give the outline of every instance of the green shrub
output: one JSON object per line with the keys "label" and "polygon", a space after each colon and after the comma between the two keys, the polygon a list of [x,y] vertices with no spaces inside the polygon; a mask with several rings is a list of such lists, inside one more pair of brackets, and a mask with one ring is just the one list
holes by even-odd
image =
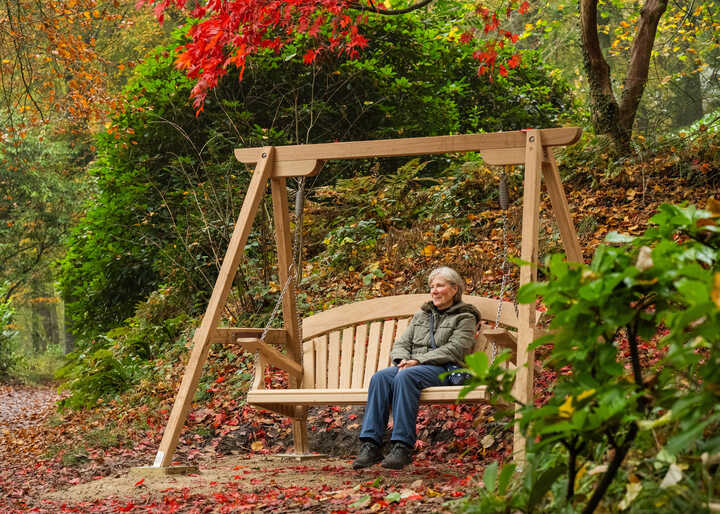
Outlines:
{"label": "green shrub", "polygon": [[375,252],[379,239],[384,235],[384,231],[378,227],[375,220],[363,220],[340,226],[332,230],[324,241],[327,247],[324,253],[327,264],[332,267],[357,268],[367,257]]}
{"label": "green shrub", "polygon": [[62,389],[71,391],[71,395],[61,400],[60,407],[76,409],[95,406],[102,401],[112,401],[142,379],[155,375],[155,361],[174,345],[181,345],[185,342],[184,338],[193,321],[181,310],[182,306],[171,288],[163,288],[152,293],[147,301],[138,305],[134,316],[128,319],[124,325],[89,340],[81,339],[76,342],[76,350],[65,356],[66,364],[56,372],[56,378],[62,381]]}
{"label": "green shrub", "polygon": [[26,383],[35,384],[44,384],[51,383],[54,379],[56,373],[63,364],[64,360],[64,348],[59,344],[54,345],[50,344],[44,352],[26,352],[20,351],[12,372],[14,378]]}
{"label": "green shrub", "polygon": [[18,332],[12,327],[13,311],[9,301],[2,301],[2,297],[4,293],[3,287],[0,287],[0,379],[7,378],[10,371],[16,363],[18,358],[15,348],[14,339]]}
{"label": "green shrub", "polygon": [[[598,247],[590,265],[564,262],[562,255],[552,255],[543,270],[548,281],[526,284],[518,293],[519,302],[533,304],[539,297],[547,308],[553,333],[534,342],[535,346],[552,341],[553,345],[545,365],[558,376],[547,403],[539,408],[529,404],[521,408],[520,427],[528,438],[528,492],[541,480],[538,470],[544,461],[562,455],[566,462],[562,475],[555,476],[542,495],[528,495],[521,508],[527,511],[594,511],[602,502],[641,512],[649,505],[686,512],[707,508],[708,500],[720,496],[720,487],[710,474],[720,453],[720,302],[720,205],[711,199],[711,211],[663,204],[643,235],[635,238],[616,234],[608,235],[608,244]],[[496,394],[511,402],[512,373],[478,355],[468,357],[468,366],[475,371],[475,382],[469,388],[486,381]]]}

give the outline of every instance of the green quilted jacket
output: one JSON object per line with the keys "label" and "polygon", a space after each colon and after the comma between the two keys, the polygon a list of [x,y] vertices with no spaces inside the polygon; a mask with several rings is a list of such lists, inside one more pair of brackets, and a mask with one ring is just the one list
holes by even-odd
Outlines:
{"label": "green quilted jacket", "polygon": [[[438,311],[430,301],[424,304],[419,312],[414,315],[410,324],[400,337],[395,340],[391,354],[392,362],[396,364],[403,359],[415,359],[421,364],[443,365],[450,363],[463,364],[465,355],[471,352],[474,346],[476,327],[481,319],[481,314],[475,307],[462,301],[455,304],[444,311]],[[434,316],[435,342],[437,348],[433,349],[429,336],[430,328],[430,316]]]}

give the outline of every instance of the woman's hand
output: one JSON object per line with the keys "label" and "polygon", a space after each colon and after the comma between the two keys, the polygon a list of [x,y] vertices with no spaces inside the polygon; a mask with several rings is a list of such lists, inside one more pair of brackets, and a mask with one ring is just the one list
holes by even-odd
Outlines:
{"label": "woman's hand", "polygon": [[411,367],[418,365],[419,363],[417,360],[413,359],[407,360],[403,359],[398,363],[397,367],[402,370]]}

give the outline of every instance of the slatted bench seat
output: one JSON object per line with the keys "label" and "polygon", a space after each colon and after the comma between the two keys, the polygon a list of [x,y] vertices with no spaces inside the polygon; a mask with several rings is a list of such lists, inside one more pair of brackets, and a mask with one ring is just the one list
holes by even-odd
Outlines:
{"label": "slatted bench seat", "polygon": [[[316,314],[303,320],[303,361],[301,367],[287,365],[266,345],[261,345],[251,339],[237,339],[248,350],[258,352],[255,378],[247,397],[247,403],[294,418],[299,417],[304,407],[327,405],[362,405],[367,402],[369,381],[375,372],[390,365],[390,354],[394,340],[407,328],[413,316],[430,297],[426,294],[383,297],[345,305]],[[500,322],[504,328],[487,330],[489,337],[495,339],[499,352],[505,346],[514,351],[514,334],[519,323],[513,304],[504,302]],[[265,389],[266,366],[270,363],[286,370],[301,380],[300,388],[284,389]],[[455,403],[462,386],[439,386],[423,389],[420,399],[421,404]],[[462,299],[478,308],[484,321],[495,322],[498,300],[466,295]],[[467,395],[463,401],[476,402],[487,400],[485,387],[480,387]],[[475,351],[490,352],[491,342],[481,333],[476,340]]]}

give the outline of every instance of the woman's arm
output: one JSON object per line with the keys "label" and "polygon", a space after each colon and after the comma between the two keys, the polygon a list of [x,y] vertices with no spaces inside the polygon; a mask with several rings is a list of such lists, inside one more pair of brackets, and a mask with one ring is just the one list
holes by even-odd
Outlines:
{"label": "woman's arm", "polygon": [[395,341],[391,353],[391,362],[396,365],[401,361],[410,359],[412,348],[412,344],[416,322],[417,314],[416,314],[407,328]]}

